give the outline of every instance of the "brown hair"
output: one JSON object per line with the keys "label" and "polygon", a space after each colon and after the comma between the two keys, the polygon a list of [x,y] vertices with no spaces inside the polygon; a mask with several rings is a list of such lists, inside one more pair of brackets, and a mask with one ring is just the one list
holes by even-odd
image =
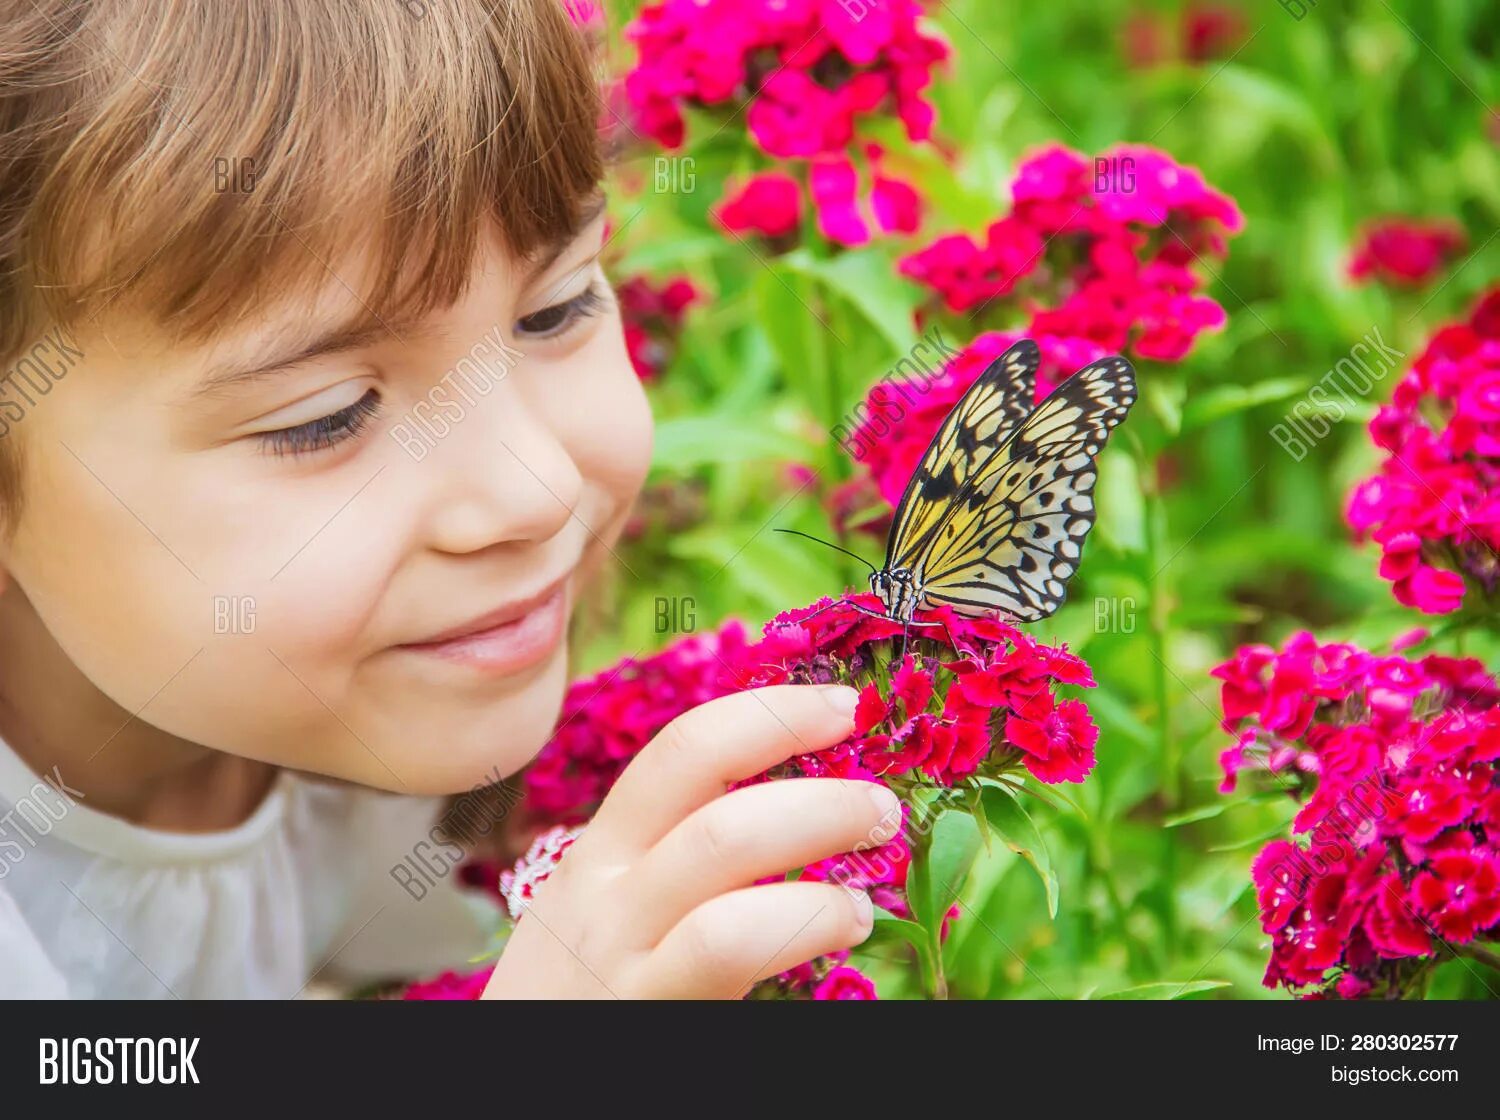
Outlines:
{"label": "brown hair", "polygon": [[[372,233],[375,256],[362,302],[376,316],[419,314],[461,295],[486,221],[493,219],[511,252],[521,256],[572,234],[601,176],[598,90],[586,45],[555,0],[0,0],[0,366],[8,368],[27,344],[52,326],[69,327],[117,306],[140,311],[181,338],[201,340],[258,304],[319,289],[359,234]],[[18,512],[20,451],[14,438],[0,438],[0,509],[12,529]]]}

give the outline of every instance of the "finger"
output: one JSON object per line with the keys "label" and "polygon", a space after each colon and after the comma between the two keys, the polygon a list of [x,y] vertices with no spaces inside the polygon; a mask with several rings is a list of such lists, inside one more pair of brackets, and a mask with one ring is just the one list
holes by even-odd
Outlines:
{"label": "finger", "polygon": [[644,851],[691,813],[723,793],[730,783],[753,777],[787,758],[831,747],[851,734],[856,692],[845,686],[796,686],[780,685],[733,694],[712,700],[679,716],[649,743],[624,771],[589,827],[594,844],[607,843],[618,850],[627,845]]}
{"label": "finger", "polygon": [[665,933],[697,905],[715,896],[840,853],[873,848],[890,839],[901,825],[900,805],[894,793],[878,783],[856,780],[808,778],[769,782],[737,790],[713,800],[671,830],[638,865],[642,909],[657,925],[652,937]]}
{"label": "finger", "polygon": [[758,981],[816,957],[852,947],[866,939],[873,927],[873,908],[866,894],[825,883],[800,881],[761,885],[720,895],[692,911],[663,938],[646,963],[642,987],[656,998],[740,998]]}

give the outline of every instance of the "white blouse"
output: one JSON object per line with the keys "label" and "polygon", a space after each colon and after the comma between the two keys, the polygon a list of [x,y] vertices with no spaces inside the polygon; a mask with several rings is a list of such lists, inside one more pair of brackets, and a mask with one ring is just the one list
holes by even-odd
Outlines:
{"label": "white blouse", "polygon": [[459,967],[487,949],[501,913],[492,900],[457,888],[451,848],[429,838],[441,801],[312,781],[285,770],[250,819],[225,832],[198,834],[156,832],[91,808],[58,771],[45,781],[0,742],[0,998],[298,998],[315,985],[420,977]]}

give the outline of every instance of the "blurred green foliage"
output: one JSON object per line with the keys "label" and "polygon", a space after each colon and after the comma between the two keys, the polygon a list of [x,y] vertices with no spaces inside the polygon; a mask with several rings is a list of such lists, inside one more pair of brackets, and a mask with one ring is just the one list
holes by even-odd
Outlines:
{"label": "blurred green foliage", "polygon": [[[1413,358],[1433,327],[1462,313],[1500,271],[1499,5],[1455,0],[1239,4],[1248,36],[1226,60],[1131,67],[1123,27],[1142,11],[1173,20],[1183,5],[1071,0],[1042,4],[963,0],[933,11],[955,54],[932,93],[951,166],[932,149],[911,153],[892,124],[893,156],[931,202],[923,234],[978,229],[1008,208],[1008,178],[1022,153],[1051,141],[1091,153],[1123,140],[1160,146],[1239,201],[1248,223],[1209,289],[1230,318],[1180,365],[1141,364],[1143,401],[1103,460],[1099,522],[1066,608],[1031,632],[1067,643],[1093,665],[1100,686],[1085,696],[1102,730],[1098,769],[1063,812],[1034,802],[1035,846],[1022,855],[1000,846],[982,856],[945,952],[955,997],[1258,997],[1266,955],[1247,870],[1259,845],[1286,831],[1295,807],[1285,796],[1220,796],[1217,684],[1208,671],[1243,641],[1277,641],[1298,627],[1376,647],[1425,620],[1398,606],[1376,572],[1376,552],[1353,542],[1341,515],[1348,487],[1375,462],[1363,424],[1400,376],[1396,368],[1299,462],[1270,437],[1285,411],[1371,331]],[[720,233],[707,216],[728,175],[749,169],[742,116],[689,122],[692,189],[654,190],[655,149],[626,150],[613,198],[615,276],[689,274],[711,296],[690,315],[671,365],[651,391],[659,425],[651,491],[682,514],[675,526],[623,544],[609,601],[587,629],[581,672],[666,643],[654,623],[657,599],[692,598],[699,630],[736,617],[752,624],[861,580],[858,566],[772,528],[829,532],[822,496],[852,468],[828,431],[909,346],[918,291],[895,277],[892,261],[915,242],[884,243],[833,257],[814,244],[772,260],[762,246]],[[1349,285],[1343,271],[1359,223],[1383,214],[1456,218],[1470,245],[1436,283],[1415,294]],[[1431,994],[1480,996],[1500,981],[1459,962],[1441,967]],[[630,11],[614,10],[610,52],[617,73],[632,59],[618,32]],[[1500,665],[1497,635],[1468,633],[1466,651]],[[1054,876],[1062,901],[1051,918],[1044,878]],[[788,476],[789,463],[816,470],[812,484]],[[874,559],[880,542],[855,536],[850,543]],[[863,963],[895,951],[877,937]]]}

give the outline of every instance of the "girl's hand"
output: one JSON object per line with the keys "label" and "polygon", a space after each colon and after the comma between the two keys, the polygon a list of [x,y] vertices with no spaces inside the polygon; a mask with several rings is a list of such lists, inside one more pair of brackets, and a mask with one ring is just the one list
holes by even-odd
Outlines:
{"label": "girl's hand", "polygon": [[629,765],[592,821],[517,924],[482,998],[739,998],[753,983],[818,956],[858,944],[872,931],[873,909],[867,895],[831,883],[804,881],[752,884],[833,855],[889,839],[901,825],[900,805],[890,790],[869,781],[807,778],[767,782],[726,793],[726,787],[796,755],[833,746],[851,733],[856,693],[845,686],[775,686],[718,698],[676,718]]}

